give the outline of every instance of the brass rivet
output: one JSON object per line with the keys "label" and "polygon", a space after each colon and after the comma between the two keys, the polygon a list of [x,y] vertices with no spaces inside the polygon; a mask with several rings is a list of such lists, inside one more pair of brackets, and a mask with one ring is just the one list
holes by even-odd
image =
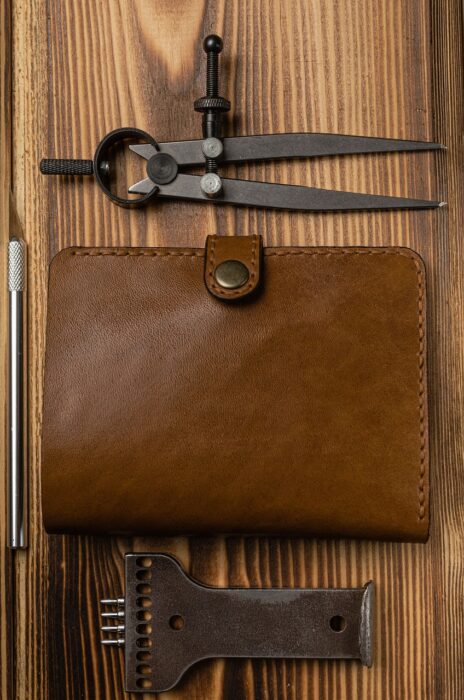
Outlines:
{"label": "brass rivet", "polygon": [[249,280],[249,270],[243,263],[237,260],[227,260],[217,266],[214,272],[214,276],[217,283],[222,287],[226,289],[236,289],[241,287]]}

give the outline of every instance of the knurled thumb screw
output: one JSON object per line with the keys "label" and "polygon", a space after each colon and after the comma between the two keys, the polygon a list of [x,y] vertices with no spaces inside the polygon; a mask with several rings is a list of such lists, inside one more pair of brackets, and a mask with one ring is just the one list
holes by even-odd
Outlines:
{"label": "knurled thumb screw", "polygon": [[[223,40],[218,36],[213,34],[204,38],[203,47],[207,55],[207,65],[206,96],[199,99],[194,102],[194,109],[199,112],[203,113],[203,120],[202,125],[204,138],[221,138],[222,113],[230,110],[230,102],[219,95],[219,54],[223,48]],[[206,172],[217,172],[217,162],[215,158],[206,158]]]}
{"label": "knurled thumb screw", "polygon": [[[91,160],[75,159],[42,159],[40,163],[40,172],[45,175],[89,176],[94,173],[94,162]],[[109,161],[101,161],[98,166],[102,176],[109,176]]]}

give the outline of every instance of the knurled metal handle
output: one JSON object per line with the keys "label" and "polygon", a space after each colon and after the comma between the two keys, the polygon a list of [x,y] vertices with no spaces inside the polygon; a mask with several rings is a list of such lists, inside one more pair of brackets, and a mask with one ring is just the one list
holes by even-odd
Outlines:
{"label": "knurled metal handle", "polygon": [[40,164],[40,172],[45,175],[60,175],[83,176],[88,176],[93,174],[93,160],[67,159],[43,159]]}
{"label": "knurled metal handle", "polygon": [[25,288],[25,267],[26,247],[24,241],[14,238],[8,242],[8,287],[9,291],[23,291]]}

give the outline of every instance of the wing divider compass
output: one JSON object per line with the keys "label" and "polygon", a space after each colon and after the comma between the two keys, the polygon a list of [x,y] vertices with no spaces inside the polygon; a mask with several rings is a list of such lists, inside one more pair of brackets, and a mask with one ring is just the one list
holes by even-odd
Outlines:
{"label": "wing divider compass", "polygon": [[[207,94],[194,102],[194,109],[202,114],[203,139],[159,143],[147,133],[135,128],[120,128],[107,134],[97,147],[93,160],[59,159],[43,159],[40,165],[41,173],[48,175],[94,176],[102,191],[115,203],[124,207],[138,207],[159,198],[194,201],[206,201],[222,204],[302,211],[334,211],[412,209],[435,208],[444,204],[438,201],[338,191],[311,187],[227,178],[219,176],[220,166],[224,164],[337,155],[440,150],[444,148],[439,143],[332,134],[304,133],[287,133],[230,137],[222,138],[222,117],[230,108],[230,102],[219,94],[219,55],[223,47],[222,38],[211,34],[204,41],[204,49],[207,55]],[[143,141],[128,147],[146,161],[146,177],[129,187],[129,193],[141,195],[135,199],[122,197],[111,191],[112,173],[112,152],[115,146],[127,140]],[[205,172],[202,176],[183,172],[187,168],[205,166]]]}

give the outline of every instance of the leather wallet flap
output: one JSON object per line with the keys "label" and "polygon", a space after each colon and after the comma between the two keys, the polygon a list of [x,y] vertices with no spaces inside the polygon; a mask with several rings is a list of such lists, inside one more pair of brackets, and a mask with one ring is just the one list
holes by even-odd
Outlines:
{"label": "leather wallet flap", "polygon": [[259,285],[260,281],[262,242],[261,236],[256,235],[248,236],[215,236],[207,236],[205,267],[205,281],[207,288],[214,296],[225,301],[234,301],[239,300],[255,292]]}

